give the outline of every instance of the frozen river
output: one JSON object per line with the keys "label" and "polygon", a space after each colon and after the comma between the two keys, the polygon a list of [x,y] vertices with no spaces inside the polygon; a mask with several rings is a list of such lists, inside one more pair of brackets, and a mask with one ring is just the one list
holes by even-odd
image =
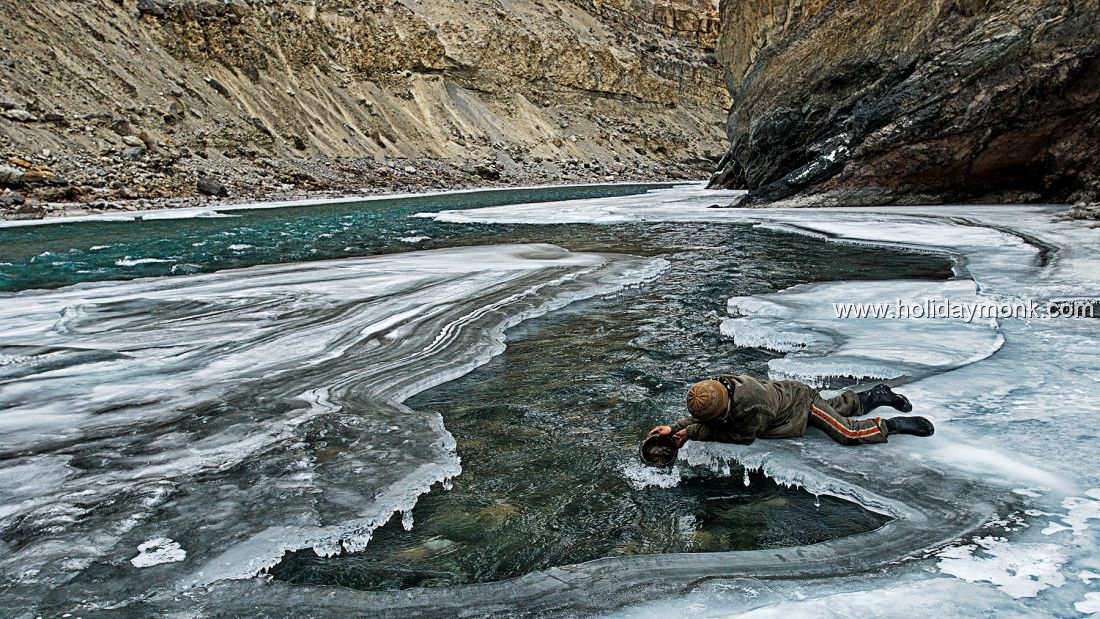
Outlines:
{"label": "frozen river", "polygon": [[[1093,299],[1100,274],[1094,229],[1052,220],[1052,208],[761,210],[713,209],[731,196],[690,185],[673,188],[615,187],[466,194],[280,209],[173,212],[174,219],[7,227],[0,236],[0,356],[0,606],[5,616],[102,614],[284,615],[292,608],[315,614],[540,614],[693,615],[851,613],[891,598],[899,616],[919,608],[1070,617],[1100,610],[1100,576],[1094,521],[1100,514],[1100,476],[1095,445],[1098,322],[1085,318],[921,319],[837,318],[834,303],[908,304],[937,298],[968,306]],[[822,435],[742,447],[690,444],[675,471],[660,476],[635,465],[633,449],[645,429],[679,415],[683,388],[698,378],[724,370],[800,378],[830,388],[888,380],[938,424],[935,437],[861,449],[841,448]]]}

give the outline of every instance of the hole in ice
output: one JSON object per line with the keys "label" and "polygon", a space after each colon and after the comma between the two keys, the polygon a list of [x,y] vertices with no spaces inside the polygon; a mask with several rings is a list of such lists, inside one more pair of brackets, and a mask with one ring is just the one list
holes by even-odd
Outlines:
{"label": "hole in ice", "polygon": [[[763,376],[774,353],[735,346],[720,336],[717,327],[728,292],[752,293],[814,279],[878,276],[936,277],[944,274],[947,262],[920,256],[832,245],[732,226],[716,226],[705,232],[666,225],[630,228],[631,239],[619,239],[613,247],[630,243],[632,253],[656,253],[671,261],[671,268],[653,283],[583,302],[509,330],[507,350],[476,371],[406,401],[412,409],[439,412],[456,440],[464,469],[447,492],[439,486],[416,503],[416,526],[407,531],[396,516],[378,530],[363,552],[323,558],[308,550],[290,554],[272,571],[275,578],[295,583],[338,585],[368,590],[442,586],[509,579],[536,570],[609,556],[658,553],[744,550],[808,544],[881,527],[887,519],[846,501],[779,485],[761,473],[733,467],[728,476],[682,466],[678,485],[633,485],[625,472],[636,461],[638,444],[650,427],[682,415],[685,388],[702,373],[736,370]],[[578,237],[578,227],[561,227],[555,242],[572,250],[608,249],[593,237],[618,234],[614,228],[588,230]],[[687,239],[708,251],[682,251]]]}
{"label": "hole in ice", "polygon": [[[399,515],[381,529],[343,542],[319,542],[270,570],[273,578],[371,588],[395,588],[505,579],[538,569],[616,554],[761,548],[804,543],[878,527],[882,519],[845,502],[824,498],[819,509],[807,493],[782,487],[754,473],[730,469],[727,476],[688,469],[675,486],[635,488],[624,474],[645,431],[682,413],[685,387],[699,377],[729,370],[763,376],[776,353],[737,346],[718,332],[729,296],[765,294],[810,281],[950,277],[951,264],[939,258],[838,245],[745,226],[665,223],[606,226],[459,225],[423,220],[416,228],[430,238],[414,245],[403,242],[412,212],[544,199],[569,188],[474,195],[470,194],[276,210],[241,211],[230,217],[0,229],[0,244],[5,250],[0,290],[62,287],[76,282],[216,271],[274,261],[293,262],[494,243],[552,242],[572,251],[614,252],[663,257],[671,266],[659,279],[574,306],[510,331],[508,352],[476,372],[407,401],[415,410],[440,412],[457,440],[464,470],[448,492],[439,487],[415,505],[415,527],[407,531]],[[137,511],[150,517],[130,524],[126,553],[170,530],[180,549],[165,541],[158,559],[187,556],[111,584],[110,600],[140,599],[157,573],[172,583],[222,550],[223,541],[300,521],[299,514],[319,512],[328,523],[351,517],[375,495],[374,474],[395,465],[423,463],[401,443],[422,429],[404,418],[388,432],[364,432],[353,416],[320,414],[273,430],[268,420],[289,418],[302,402],[286,400],[335,376],[357,375],[352,356],[332,358],[306,378],[280,375],[274,390],[262,379],[225,391],[226,398],[199,402],[178,420],[149,425],[145,416],[99,445],[86,439],[65,447],[66,468],[95,477],[131,466],[140,474],[171,456],[192,467],[190,448],[202,445],[216,466],[202,465],[198,473],[168,472],[187,482],[187,491],[169,492]],[[235,312],[235,299],[179,299],[167,291],[176,281],[164,279],[164,296],[73,309],[60,326],[110,332],[122,312],[135,311],[140,325],[189,324],[196,334],[217,331],[215,315]],[[25,518],[5,531],[5,550],[74,547],[99,538],[144,499],[140,493],[107,510],[81,512],[58,526]],[[124,353],[108,350],[0,351],[15,357],[0,366],[0,379],[21,380],[23,373],[103,364]],[[252,437],[251,431],[286,433],[263,457],[237,461],[236,439]],[[27,598],[82,599],[87,591],[78,579],[56,590],[37,584]],[[105,238],[113,243],[64,263],[51,259]],[[244,315],[251,324],[277,323],[283,314],[264,310]],[[88,560],[89,570],[114,569],[106,556]],[[112,416],[157,406],[137,400]],[[154,259],[124,266],[115,263],[126,256]],[[249,552],[273,552],[273,545],[263,541]],[[307,323],[322,316],[302,308]],[[242,419],[248,433],[235,432]]]}

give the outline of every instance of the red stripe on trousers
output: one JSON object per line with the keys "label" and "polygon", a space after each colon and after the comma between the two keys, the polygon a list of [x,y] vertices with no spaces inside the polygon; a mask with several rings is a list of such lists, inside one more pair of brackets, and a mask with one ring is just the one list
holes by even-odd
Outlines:
{"label": "red stripe on trousers", "polygon": [[878,427],[860,431],[852,431],[842,425],[826,413],[815,406],[811,405],[811,412],[820,419],[826,422],[840,433],[849,438],[860,438],[881,432]]}

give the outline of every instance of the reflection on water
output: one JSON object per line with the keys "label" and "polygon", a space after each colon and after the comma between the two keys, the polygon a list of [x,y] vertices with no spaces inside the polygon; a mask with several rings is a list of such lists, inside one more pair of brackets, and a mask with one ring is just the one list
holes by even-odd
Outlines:
{"label": "reflection on water", "polygon": [[[682,470],[682,482],[670,488],[640,487],[629,482],[639,439],[651,426],[682,416],[684,389],[697,378],[726,370],[765,375],[769,352],[738,348],[718,335],[728,293],[758,294],[809,281],[848,279],[949,277],[949,263],[927,256],[841,246],[735,225],[636,224],[619,226],[496,226],[496,241],[550,240],[571,250],[625,252],[666,258],[672,266],[656,280],[605,298],[585,301],[510,330],[507,351],[472,373],[423,393],[405,403],[414,409],[439,412],[457,441],[464,471],[448,490],[438,488],[421,499],[411,514],[396,516],[376,532],[366,551],[324,559],[308,550],[290,554],[273,571],[274,577],[292,582],[339,585],[365,589],[389,589],[501,580],[539,569],[616,555],[753,549],[806,544],[878,528],[886,519],[847,502],[780,487],[756,474],[719,477],[704,471]],[[819,436],[808,437],[841,456],[844,449]]]}

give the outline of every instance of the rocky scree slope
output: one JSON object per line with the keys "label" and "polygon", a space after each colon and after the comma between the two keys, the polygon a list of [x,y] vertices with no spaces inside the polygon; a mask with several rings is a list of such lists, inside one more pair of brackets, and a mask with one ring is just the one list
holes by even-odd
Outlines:
{"label": "rocky scree slope", "polygon": [[707,177],[725,148],[722,123],[729,101],[713,51],[717,40],[717,12],[712,0],[537,0],[513,2],[490,0],[221,0],[88,0],[81,2],[24,3],[0,0],[0,208],[15,216],[35,217],[60,212],[59,203],[83,203],[80,209],[141,208],[152,199],[194,195],[269,196],[304,190],[404,190],[495,184]]}
{"label": "rocky scree slope", "polygon": [[797,205],[921,204],[955,202],[1095,202],[1100,194],[1100,18],[1097,0],[739,0],[721,2],[720,14],[722,33],[717,52],[734,102],[726,126],[731,146],[711,184],[751,190],[742,205],[776,202]]}

